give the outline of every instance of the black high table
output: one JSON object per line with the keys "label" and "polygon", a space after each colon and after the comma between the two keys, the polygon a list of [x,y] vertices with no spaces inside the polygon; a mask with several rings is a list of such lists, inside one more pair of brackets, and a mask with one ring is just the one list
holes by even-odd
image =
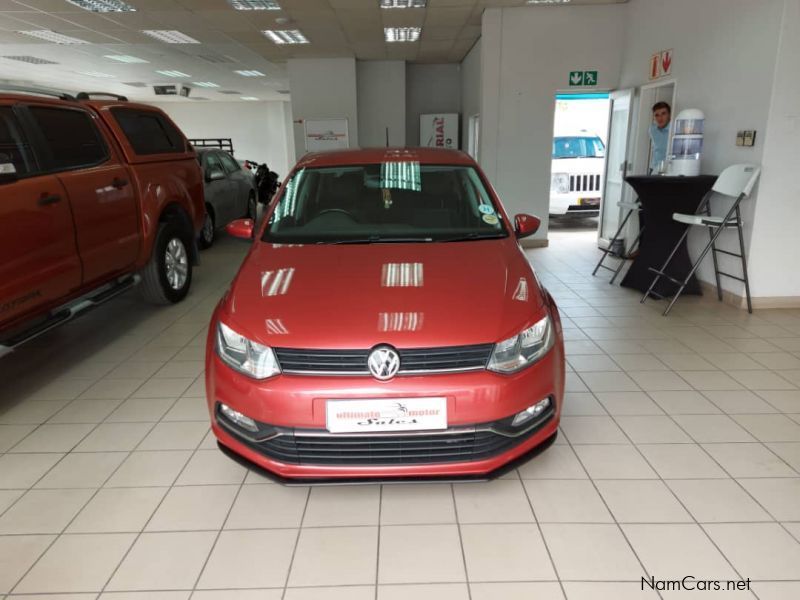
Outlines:
{"label": "black high table", "polygon": [[[644,227],[638,254],[620,285],[646,292],[656,275],[648,267],[660,269],[688,226],[672,219],[673,213],[695,214],[703,198],[716,181],[717,176],[701,175],[688,177],[674,176],[631,176],[624,179],[638,195],[642,208],[640,215],[640,227]],[[672,277],[683,280],[692,268],[685,239],[665,271]],[[654,290],[660,296],[672,296],[678,290],[676,285],[663,277]],[[697,280],[693,275],[682,294],[703,295]]]}

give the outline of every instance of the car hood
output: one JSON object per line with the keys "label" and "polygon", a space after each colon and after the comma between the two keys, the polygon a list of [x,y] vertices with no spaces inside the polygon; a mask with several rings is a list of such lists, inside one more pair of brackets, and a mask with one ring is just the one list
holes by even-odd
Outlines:
{"label": "car hood", "polygon": [[552,159],[552,173],[583,174],[602,174],[604,162],[604,158],[573,158],[569,159]]}
{"label": "car hood", "polygon": [[361,349],[384,343],[403,348],[467,345],[494,342],[510,337],[542,315],[544,303],[541,290],[531,268],[513,238],[504,239],[446,243],[335,245],[288,245],[259,243],[251,249],[223,304],[222,318],[239,332],[261,343],[277,347]]}

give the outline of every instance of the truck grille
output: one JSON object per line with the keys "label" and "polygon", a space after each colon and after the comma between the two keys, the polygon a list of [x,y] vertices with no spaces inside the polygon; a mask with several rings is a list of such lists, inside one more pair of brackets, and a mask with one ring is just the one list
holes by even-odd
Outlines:
{"label": "truck grille", "polygon": [[[371,350],[329,350],[273,348],[283,373],[297,373],[351,375],[369,375],[367,363]],[[476,370],[485,368],[493,349],[493,344],[447,347],[411,349],[397,349],[400,359],[400,374],[408,374],[430,372]]]}
{"label": "truck grille", "polygon": [[570,175],[570,191],[573,192],[600,192],[600,182],[601,176],[598,174],[585,174],[581,175]]}

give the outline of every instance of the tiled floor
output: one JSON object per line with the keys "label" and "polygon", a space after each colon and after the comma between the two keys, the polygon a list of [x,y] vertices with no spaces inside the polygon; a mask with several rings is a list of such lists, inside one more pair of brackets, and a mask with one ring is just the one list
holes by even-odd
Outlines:
{"label": "tiled floor", "polygon": [[[273,484],[221,454],[208,432],[202,376],[205,329],[209,314],[244,254],[245,246],[227,238],[204,256],[189,299],[178,306],[154,310],[132,294],[50,334],[0,362],[0,598],[204,600],[469,599],[604,600],[698,598],[797,600],[800,590],[800,311],[760,311],[752,316],[706,299],[685,298],[667,319],[660,316],[658,303],[639,304],[638,295],[589,276],[596,255],[591,234],[553,233],[551,248],[529,252],[539,274],[561,306],[570,368],[562,431],[555,445],[514,472],[492,483],[293,488]],[[641,576],[658,578],[753,579],[752,592],[641,592]]]}

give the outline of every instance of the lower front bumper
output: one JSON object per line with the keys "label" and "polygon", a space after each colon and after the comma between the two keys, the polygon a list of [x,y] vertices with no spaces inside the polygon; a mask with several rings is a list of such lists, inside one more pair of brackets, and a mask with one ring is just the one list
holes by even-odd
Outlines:
{"label": "lower front bumper", "polygon": [[[557,413],[552,413],[536,425],[521,435],[507,438],[508,442],[499,444],[496,451],[482,454],[474,453],[481,458],[460,460],[451,456],[438,462],[424,462],[411,460],[403,461],[401,456],[396,462],[387,463],[384,455],[382,464],[364,464],[351,459],[348,464],[313,464],[294,457],[289,460],[281,460],[275,457],[279,453],[273,448],[265,448],[264,444],[245,439],[227,425],[222,425],[216,418],[212,426],[214,433],[222,445],[259,466],[283,478],[302,479],[404,478],[486,476],[551,439],[557,431],[558,425]],[[329,446],[336,443],[337,436],[326,436]],[[335,458],[328,455],[327,462],[336,462]],[[475,427],[475,431],[485,431],[486,427]],[[392,436],[380,436],[385,440]],[[320,458],[319,462],[326,462],[325,458]],[[408,436],[395,436],[401,438]]]}

